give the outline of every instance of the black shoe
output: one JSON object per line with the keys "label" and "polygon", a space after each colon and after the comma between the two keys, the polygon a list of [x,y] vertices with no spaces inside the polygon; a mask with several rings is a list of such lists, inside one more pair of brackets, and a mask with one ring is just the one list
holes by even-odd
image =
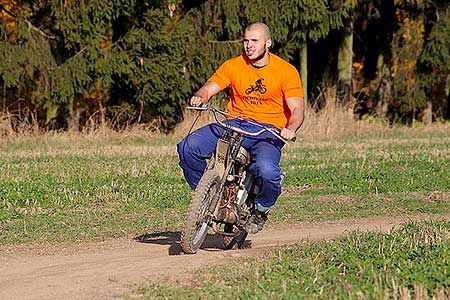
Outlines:
{"label": "black shoe", "polygon": [[267,219],[267,213],[260,212],[259,210],[255,210],[249,219],[248,223],[246,225],[246,230],[248,233],[255,234],[263,229],[263,227]]}

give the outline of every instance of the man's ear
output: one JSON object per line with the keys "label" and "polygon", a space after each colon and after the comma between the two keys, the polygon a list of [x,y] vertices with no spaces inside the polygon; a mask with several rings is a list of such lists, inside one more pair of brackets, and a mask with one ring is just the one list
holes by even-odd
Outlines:
{"label": "man's ear", "polygon": [[266,48],[270,48],[272,45],[272,39],[268,39],[266,42]]}

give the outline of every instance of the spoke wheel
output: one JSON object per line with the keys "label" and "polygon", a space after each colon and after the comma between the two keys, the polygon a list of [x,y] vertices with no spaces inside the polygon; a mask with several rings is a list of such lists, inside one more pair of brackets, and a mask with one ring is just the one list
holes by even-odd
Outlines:
{"label": "spoke wheel", "polygon": [[181,234],[181,247],[184,252],[190,254],[196,253],[201,246],[207,234],[209,225],[210,225],[212,213],[213,213],[217,204],[219,198],[218,196],[220,192],[220,178],[214,170],[207,170],[200,181],[194,193],[191,205],[187,215],[186,222]]}

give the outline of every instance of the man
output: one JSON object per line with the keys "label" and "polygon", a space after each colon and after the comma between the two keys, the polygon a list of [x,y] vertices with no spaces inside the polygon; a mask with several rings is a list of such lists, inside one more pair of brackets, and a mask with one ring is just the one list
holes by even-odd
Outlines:
{"label": "man", "polygon": [[[270,30],[264,23],[253,23],[245,29],[243,41],[244,53],[223,63],[212,76],[194,95],[190,100],[191,106],[199,106],[209,101],[214,96],[226,88],[230,88],[230,100],[227,106],[227,113],[253,120],[262,124],[278,128],[282,137],[287,140],[293,139],[296,132],[302,124],[304,119],[304,106],[302,86],[298,71],[291,65],[279,57],[269,52],[272,42]],[[246,229],[249,233],[256,233],[262,229],[269,211],[281,193],[281,171],[279,165],[283,143],[267,133],[256,137],[244,137],[243,146],[251,153],[252,161],[250,168],[261,188],[255,200],[255,210]],[[183,139],[178,145],[178,151],[180,159],[180,165],[191,188],[195,189],[201,177],[206,166],[205,159],[210,157],[214,151],[220,134],[216,124],[209,124],[197,130]],[[240,125],[254,131],[261,129],[253,125],[242,121]]]}

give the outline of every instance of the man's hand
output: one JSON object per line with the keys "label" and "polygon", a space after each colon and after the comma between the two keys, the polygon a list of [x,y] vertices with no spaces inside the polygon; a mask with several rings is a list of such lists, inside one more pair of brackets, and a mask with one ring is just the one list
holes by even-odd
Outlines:
{"label": "man's hand", "polygon": [[205,103],[206,103],[203,99],[203,97],[196,95],[195,95],[191,97],[190,101],[190,105],[195,107],[200,106]]}
{"label": "man's hand", "polygon": [[190,105],[194,106],[195,107],[208,103],[209,99],[219,93],[221,89],[217,83],[208,81],[191,97],[190,101]]}
{"label": "man's hand", "polygon": [[303,122],[304,118],[304,102],[303,98],[297,97],[291,97],[286,99],[286,103],[288,107],[291,112],[291,115],[285,128],[281,129],[280,135],[284,138],[288,140],[293,140],[296,136],[295,132],[300,128]]}
{"label": "man's hand", "polygon": [[290,140],[294,139],[296,136],[295,132],[287,128],[283,128],[280,133],[280,136],[289,141]]}

